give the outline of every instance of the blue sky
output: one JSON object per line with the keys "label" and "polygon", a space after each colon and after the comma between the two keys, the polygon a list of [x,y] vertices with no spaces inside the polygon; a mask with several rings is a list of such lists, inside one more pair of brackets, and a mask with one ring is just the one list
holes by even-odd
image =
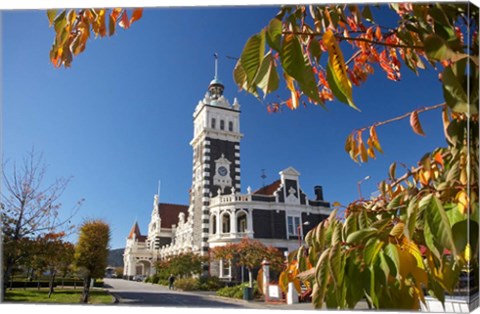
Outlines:
{"label": "blue sky", "polygon": [[346,204],[358,198],[357,182],[368,175],[372,178],[362,184],[362,195],[368,195],[376,190],[376,184],[386,177],[390,163],[396,161],[411,166],[425,153],[438,146],[445,146],[439,110],[419,115],[426,137],[413,134],[407,119],[376,129],[385,153],[366,164],[358,165],[344,152],[345,139],[352,130],[400,115],[419,107],[434,105],[443,102],[441,85],[433,68],[423,71],[419,77],[403,66],[401,83],[389,81],[380,69],[363,86],[354,89],[354,99],[361,112],[356,111],[337,101],[327,103],[328,110],[313,106],[292,111],[286,109],[276,114],[268,114],[265,105],[244,92],[239,92],[232,79],[233,61],[225,56],[238,57],[247,39],[267,24],[277,11],[276,7],[147,9],[142,18],[126,31],[119,29],[115,36],[102,39],[90,39],[85,52],[74,59],[72,69],[56,69],[49,63],[48,54],[55,35],[43,10],[4,11],[2,17],[2,96],[3,154],[6,159],[18,160],[33,147],[42,153],[48,165],[48,179],[74,176],[62,198],[66,215],[77,200],[86,199],[74,220],[78,225],[86,218],[101,218],[110,223],[112,230],[111,248],[123,247],[130,228],[136,219],[145,234],[159,180],[161,180],[161,202],[187,204],[191,182],[192,152],[189,142],[193,136],[192,113],[214,75],[214,51],[219,53],[219,76],[225,86],[225,96],[231,100],[237,96],[241,105],[241,130],[245,135],[241,143],[242,193],[249,186],[256,189],[262,186],[261,170],[266,169],[266,184],[277,179],[279,171],[293,165],[301,174],[300,183],[306,193],[313,199],[313,185],[323,185],[325,200]]}

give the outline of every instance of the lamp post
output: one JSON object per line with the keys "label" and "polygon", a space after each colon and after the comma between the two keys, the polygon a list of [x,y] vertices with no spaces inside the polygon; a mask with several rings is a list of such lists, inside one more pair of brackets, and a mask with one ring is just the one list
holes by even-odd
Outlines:
{"label": "lamp post", "polygon": [[369,177],[371,176],[366,176],[366,177],[359,181],[358,181],[357,185],[358,191],[358,195],[360,196],[360,200],[363,200],[362,193],[361,189],[360,191],[360,186],[361,184],[371,178]]}
{"label": "lamp post", "polygon": [[299,248],[301,246],[302,234],[301,236],[300,230],[302,225],[306,226],[310,224],[310,222],[309,221],[305,221],[303,224],[299,224],[297,227],[297,231],[299,244]]}

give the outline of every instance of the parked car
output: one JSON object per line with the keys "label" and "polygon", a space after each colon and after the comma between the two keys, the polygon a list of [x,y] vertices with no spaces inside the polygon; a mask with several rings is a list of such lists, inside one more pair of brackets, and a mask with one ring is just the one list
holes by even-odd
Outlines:
{"label": "parked car", "polygon": [[140,282],[144,281],[147,277],[146,275],[135,275],[133,278],[134,281]]}

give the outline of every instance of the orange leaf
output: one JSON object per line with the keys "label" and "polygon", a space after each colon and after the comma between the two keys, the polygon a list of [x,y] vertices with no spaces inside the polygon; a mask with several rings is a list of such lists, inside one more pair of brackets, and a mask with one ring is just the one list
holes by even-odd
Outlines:
{"label": "orange leaf", "polygon": [[420,135],[425,136],[425,134],[420,123],[417,111],[413,111],[410,116],[410,124],[414,132]]}
{"label": "orange leaf", "polygon": [[434,156],[434,160],[443,167],[444,167],[444,163],[442,155],[440,152],[437,152]]}
{"label": "orange leaf", "polygon": [[116,8],[112,9],[112,10],[111,14],[110,14],[112,18],[116,21],[117,19],[120,15],[123,9],[121,8]]}
{"label": "orange leaf", "polygon": [[376,29],[375,35],[378,41],[381,41],[383,38],[380,27],[378,25]]}
{"label": "orange leaf", "polygon": [[136,21],[140,19],[141,18],[143,13],[143,9],[141,8],[136,8],[138,9],[134,9],[132,13],[132,16],[130,20],[130,24],[131,24]]}

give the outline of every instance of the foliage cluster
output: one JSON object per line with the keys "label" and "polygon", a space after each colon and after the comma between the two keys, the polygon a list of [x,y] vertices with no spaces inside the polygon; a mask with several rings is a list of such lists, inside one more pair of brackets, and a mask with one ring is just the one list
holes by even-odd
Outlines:
{"label": "foliage cluster", "polygon": [[194,278],[190,277],[191,278],[180,278],[176,280],[174,285],[176,290],[177,289],[184,291],[194,291],[199,290],[199,282],[198,278]]}
{"label": "foliage cluster", "polygon": [[93,32],[95,37],[99,36],[104,38],[107,34],[110,36],[114,35],[116,31],[117,25],[127,30],[133,23],[141,18],[143,13],[143,9],[139,8],[131,10],[130,17],[127,9],[121,8],[115,8],[110,10],[103,8],[93,8],[91,9],[47,10],[47,15],[50,23],[50,27],[54,27],[56,35],[50,51],[50,60],[55,67],[70,67],[73,61],[73,57],[81,53],[85,50],[87,42]]}
{"label": "foliage cluster", "polygon": [[260,268],[263,260],[265,259],[270,262],[270,269],[273,271],[281,271],[284,266],[284,258],[282,252],[276,248],[266,246],[258,240],[253,240],[246,238],[237,243],[231,243],[226,245],[213,248],[210,252],[210,256],[215,260],[226,260],[231,261],[233,265],[242,266],[247,267],[249,274],[249,281],[252,282],[252,273],[254,269]]}
{"label": "foliage cluster", "polygon": [[206,262],[207,258],[191,252],[182,253],[157,262],[156,267],[156,276],[161,280],[167,280],[171,273],[178,278],[189,277],[200,274],[202,270],[202,264]]}
{"label": "foliage cluster", "polygon": [[[358,110],[353,100],[352,85],[359,86],[380,67],[392,81],[400,80],[402,63],[418,74],[429,65],[438,72],[443,91],[444,103],[418,109],[401,116],[353,131],[346,140],[345,150],[355,162],[366,162],[382,150],[376,131],[377,127],[408,117],[414,133],[425,135],[420,123],[419,113],[440,108],[447,147],[427,152],[414,167],[405,167],[405,174],[397,176],[397,163],[392,164],[388,172],[388,178],[378,184],[379,195],[369,200],[360,199],[345,206],[345,220],[336,217],[336,211],[306,235],[306,244],[290,255],[289,266],[281,277],[281,287],[292,281],[298,284],[300,278],[312,291],[312,301],[319,309],[324,303],[330,308],[352,308],[365,297],[371,306],[377,308],[418,309],[425,300],[424,291],[444,302],[445,292],[452,293],[463,270],[478,269],[478,100],[479,73],[478,62],[478,8],[467,3],[392,3],[388,7],[399,19],[394,26],[379,25],[370,5],[342,4],[283,7],[263,30],[248,40],[234,71],[235,80],[240,87],[257,96],[260,89],[266,95],[279,88],[279,76],[277,72],[281,68],[290,97],[285,101],[268,105],[269,111],[277,111],[284,105],[295,110],[302,101],[324,106],[325,102],[336,99]],[[386,7],[379,7],[379,13],[385,12]]]}
{"label": "foliage cluster", "polygon": [[[248,287],[249,287],[248,283],[243,283],[238,285],[230,287],[227,286],[217,291],[216,294],[220,296],[232,298],[242,299],[244,294],[244,289]],[[258,288],[257,282],[255,281],[254,280],[253,287],[253,297],[256,298],[260,297],[261,294]]]}

